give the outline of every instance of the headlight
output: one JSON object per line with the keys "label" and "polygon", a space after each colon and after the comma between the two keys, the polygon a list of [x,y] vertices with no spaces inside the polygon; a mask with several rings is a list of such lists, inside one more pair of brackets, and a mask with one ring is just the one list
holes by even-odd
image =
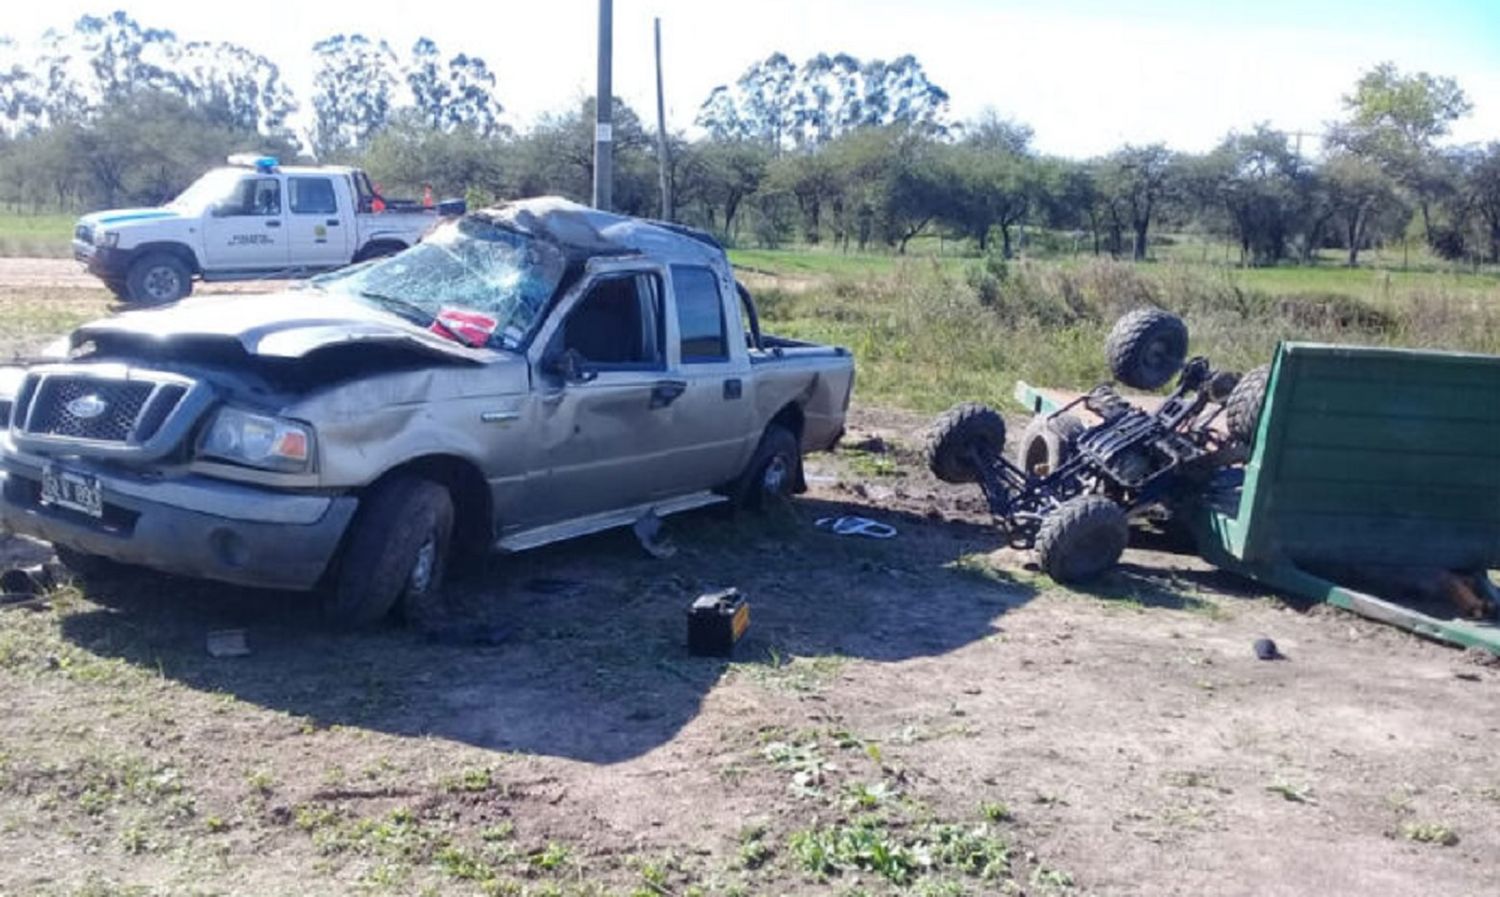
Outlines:
{"label": "headlight", "polygon": [[288,420],[257,414],[232,407],[224,407],[217,413],[200,442],[199,455],[262,469],[289,472],[302,472],[309,469],[313,451],[313,433],[308,427]]}
{"label": "headlight", "polygon": [[106,231],[97,236],[97,240],[96,245],[104,248],[114,248],[118,245],[120,234],[114,231]]}

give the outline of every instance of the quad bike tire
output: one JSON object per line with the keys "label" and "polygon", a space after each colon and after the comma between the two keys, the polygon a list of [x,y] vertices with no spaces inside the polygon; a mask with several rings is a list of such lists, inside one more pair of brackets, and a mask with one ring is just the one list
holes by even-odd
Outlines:
{"label": "quad bike tire", "polygon": [[1003,455],[1006,431],[1004,418],[994,409],[978,403],[964,403],[951,408],[936,420],[929,431],[924,452],[929,469],[941,481],[956,484],[976,483],[979,479],[979,473],[974,467],[970,457],[974,451],[995,456]]}
{"label": "quad bike tire", "polygon": [[1115,323],[1106,341],[1106,357],[1115,380],[1129,387],[1142,390],[1155,390],[1169,383],[1182,369],[1187,359],[1189,336],[1186,324],[1175,314],[1156,308],[1141,308],[1126,314]]}
{"label": "quad bike tire", "polygon": [[1270,369],[1268,365],[1262,365],[1243,375],[1225,402],[1226,423],[1231,438],[1248,446],[1253,446],[1268,386]]}
{"label": "quad bike tire", "polygon": [[1045,519],[1036,537],[1035,548],[1041,569],[1056,582],[1067,584],[1085,582],[1105,572],[1117,563],[1128,542],[1129,530],[1125,513],[1115,502],[1101,495],[1082,495],[1064,502]]}
{"label": "quad bike tire", "polygon": [[1055,416],[1036,415],[1023,431],[1017,450],[1017,464],[1028,475],[1033,475],[1040,466],[1045,465],[1048,472],[1056,471],[1064,463],[1071,458],[1076,450],[1075,440],[1087,429],[1083,422],[1071,414],[1063,414]]}

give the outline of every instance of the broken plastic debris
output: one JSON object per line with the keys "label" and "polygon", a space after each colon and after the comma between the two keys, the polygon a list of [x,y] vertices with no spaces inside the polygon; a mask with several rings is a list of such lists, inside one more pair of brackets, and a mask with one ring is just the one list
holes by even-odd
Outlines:
{"label": "broken plastic debris", "polygon": [[644,550],[653,557],[664,560],[674,556],[677,549],[668,538],[662,535],[662,521],[655,513],[648,511],[639,518],[631,528]]}
{"label": "broken plastic debris", "polygon": [[814,527],[839,535],[856,536],[877,539],[893,539],[897,534],[895,527],[869,518],[855,516],[824,517],[815,521]]}

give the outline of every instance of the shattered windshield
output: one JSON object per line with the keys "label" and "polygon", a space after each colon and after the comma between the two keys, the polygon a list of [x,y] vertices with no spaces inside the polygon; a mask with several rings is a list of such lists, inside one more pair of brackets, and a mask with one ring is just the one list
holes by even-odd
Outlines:
{"label": "shattered windshield", "polygon": [[442,227],[408,250],[381,260],[314,278],[310,283],[317,289],[349,296],[378,307],[464,345],[516,349],[525,341],[563,278],[567,260],[561,250],[551,244],[476,218],[465,218]]}

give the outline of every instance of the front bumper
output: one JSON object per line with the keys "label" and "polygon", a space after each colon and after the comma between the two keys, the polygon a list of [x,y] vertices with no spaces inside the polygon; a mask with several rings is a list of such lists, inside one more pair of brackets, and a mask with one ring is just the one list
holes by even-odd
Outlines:
{"label": "front bumper", "polygon": [[122,280],[127,276],[134,254],[131,250],[97,246],[75,238],[72,242],[72,249],[75,260],[83,264],[88,272],[106,280]]}
{"label": "front bumper", "polygon": [[325,496],[284,493],[194,476],[172,481],[148,481],[70,461],[68,467],[99,476],[104,492],[104,518],[97,519],[75,512],[40,504],[41,467],[14,456],[5,458],[0,473],[0,524],[10,531],[39,538],[82,552],[176,574],[256,587],[307,590],[317,585],[335,554],[359,501],[354,496]]}

